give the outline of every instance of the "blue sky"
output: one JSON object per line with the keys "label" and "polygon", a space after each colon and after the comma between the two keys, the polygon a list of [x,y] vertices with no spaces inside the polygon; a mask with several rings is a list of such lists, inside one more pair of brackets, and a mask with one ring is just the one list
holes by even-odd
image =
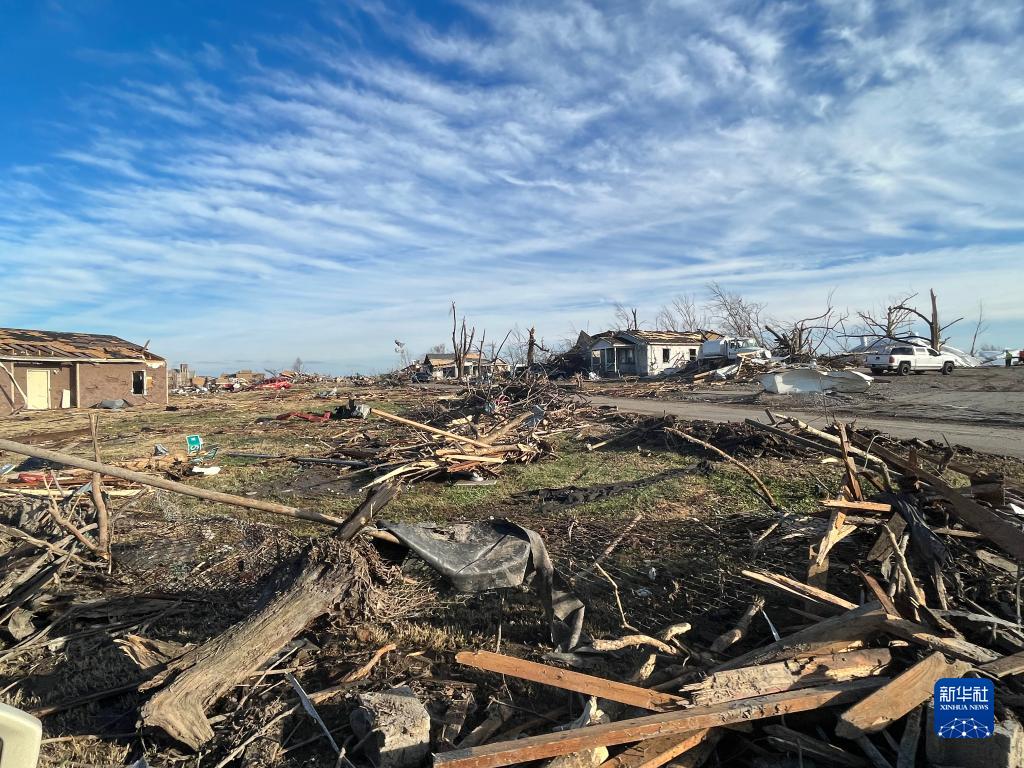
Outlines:
{"label": "blue sky", "polygon": [[935,287],[946,315],[973,315],[983,298],[993,344],[1024,345],[1024,21],[1020,2],[749,2],[674,0],[412,3],[363,0],[348,3],[0,1],[0,261],[4,286],[0,325],[107,332],[150,343],[154,351],[208,370],[289,365],[296,355],[335,372],[386,370],[395,363],[394,338],[418,353],[451,334],[445,311],[453,298],[490,337],[533,324],[551,341],[608,325],[615,301],[638,307],[648,320],[677,293],[700,293],[711,279],[768,304],[768,313],[779,320],[815,313],[830,290],[850,311],[877,306],[893,295]]}

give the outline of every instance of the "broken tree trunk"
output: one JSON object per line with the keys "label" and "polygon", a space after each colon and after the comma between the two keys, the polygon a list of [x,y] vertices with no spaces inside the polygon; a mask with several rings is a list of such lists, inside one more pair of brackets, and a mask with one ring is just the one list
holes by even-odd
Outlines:
{"label": "broken tree trunk", "polygon": [[342,609],[360,610],[369,582],[368,565],[363,555],[348,543],[370,519],[375,511],[387,504],[398,492],[393,486],[385,485],[372,492],[334,535],[311,544],[299,559],[282,567],[282,576],[298,571],[291,584],[276,594],[256,613],[169,664],[165,672],[146,687],[150,688],[171,681],[144,705],[141,718],[146,725],[161,728],[171,736],[195,749],[215,736],[205,714],[206,709],[258,669],[316,618],[332,611],[340,604]]}
{"label": "broken tree trunk", "polygon": [[143,485],[215,502],[337,526],[344,521],[339,519],[284,505],[200,488],[143,473],[84,459],[68,454],[27,445],[0,438],[0,450],[33,457],[122,479]]}

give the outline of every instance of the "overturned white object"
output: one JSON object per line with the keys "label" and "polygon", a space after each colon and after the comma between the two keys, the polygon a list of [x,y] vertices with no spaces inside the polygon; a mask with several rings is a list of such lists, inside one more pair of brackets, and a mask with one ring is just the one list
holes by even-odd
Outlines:
{"label": "overturned white object", "polygon": [[0,703],[0,767],[5,768],[36,768],[41,742],[42,725],[40,720],[19,709]]}
{"label": "overturned white object", "polygon": [[871,377],[854,370],[826,371],[813,368],[789,368],[760,376],[760,381],[767,392],[778,394],[816,393],[829,391],[847,393],[858,393],[867,391],[873,381]]}

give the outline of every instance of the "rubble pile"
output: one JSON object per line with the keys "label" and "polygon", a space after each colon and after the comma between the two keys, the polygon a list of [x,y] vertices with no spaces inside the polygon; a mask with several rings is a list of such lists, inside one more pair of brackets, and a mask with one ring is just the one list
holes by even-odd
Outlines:
{"label": "rubble pile", "polygon": [[[837,423],[821,430],[782,414],[732,425],[602,413],[577,392],[539,380],[471,386],[425,403],[411,397],[400,413],[353,400],[324,412],[336,432],[320,441],[327,456],[286,457],[301,463],[324,461],[361,480],[362,497],[344,517],[163,478],[172,457],[114,466],[4,439],[0,450],[49,462],[40,474],[44,495],[0,491],[0,685],[16,691],[10,703],[111,743],[110,765],[294,765],[489,768],[542,761],[547,768],[685,765],[960,765],[992,768],[1022,764],[1024,644],[1019,578],[1024,554],[1024,490],[1007,481],[989,459],[945,444],[899,441]],[[442,524],[388,521],[389,507],[409,482],[498,480],[503,466],[536,462],[553,454],[553,434],[587,438],[583,451],[674,449],[737,467],[766,502],[759,514],[617,520],[577,520],[571,508],[707,470],[704,464],[678,466],[646,479],[531,488],[508,498],[506,507],[544,524],[493,518]],[[812,468],[838,467],[841,486],[798,512],[761,475],[767,457]],[[323,533],[306,538],[224,516],[198,522],[173,502],[182,496],[323,524]],[[446,649],[400,646],[397,637],[437,638],[441,592],[477,595],[461,627],[447,626]],[[155,488],[161,505],[143,515],[117,489]],[[146,580],[132,582],[120,559],[146,561]],[[275,429],[320,428],[291,418],[270,420]],[[202,531],[198,546],[176,538],[185,529]],[[975,737],[987,739],[985,751],[965,748]],[[602,538],[586,542],[584,531],[602,527]]]}

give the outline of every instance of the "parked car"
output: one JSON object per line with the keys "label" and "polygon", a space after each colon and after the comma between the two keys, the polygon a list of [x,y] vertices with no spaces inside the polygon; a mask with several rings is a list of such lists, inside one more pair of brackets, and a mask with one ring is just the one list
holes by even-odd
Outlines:
{"label": "parked car", "polygon": [[888,371],[893,371],[900,375],[907,375],[911,373],[922,373],[929,370],[935,370],[947,375],[953,372],[957,359],[952,355],[938,351],[930,347],[913,345],[893,346],[888,352],[869,354],[866,359],[866,366],[870,368],[874,375],[880,375]]}

